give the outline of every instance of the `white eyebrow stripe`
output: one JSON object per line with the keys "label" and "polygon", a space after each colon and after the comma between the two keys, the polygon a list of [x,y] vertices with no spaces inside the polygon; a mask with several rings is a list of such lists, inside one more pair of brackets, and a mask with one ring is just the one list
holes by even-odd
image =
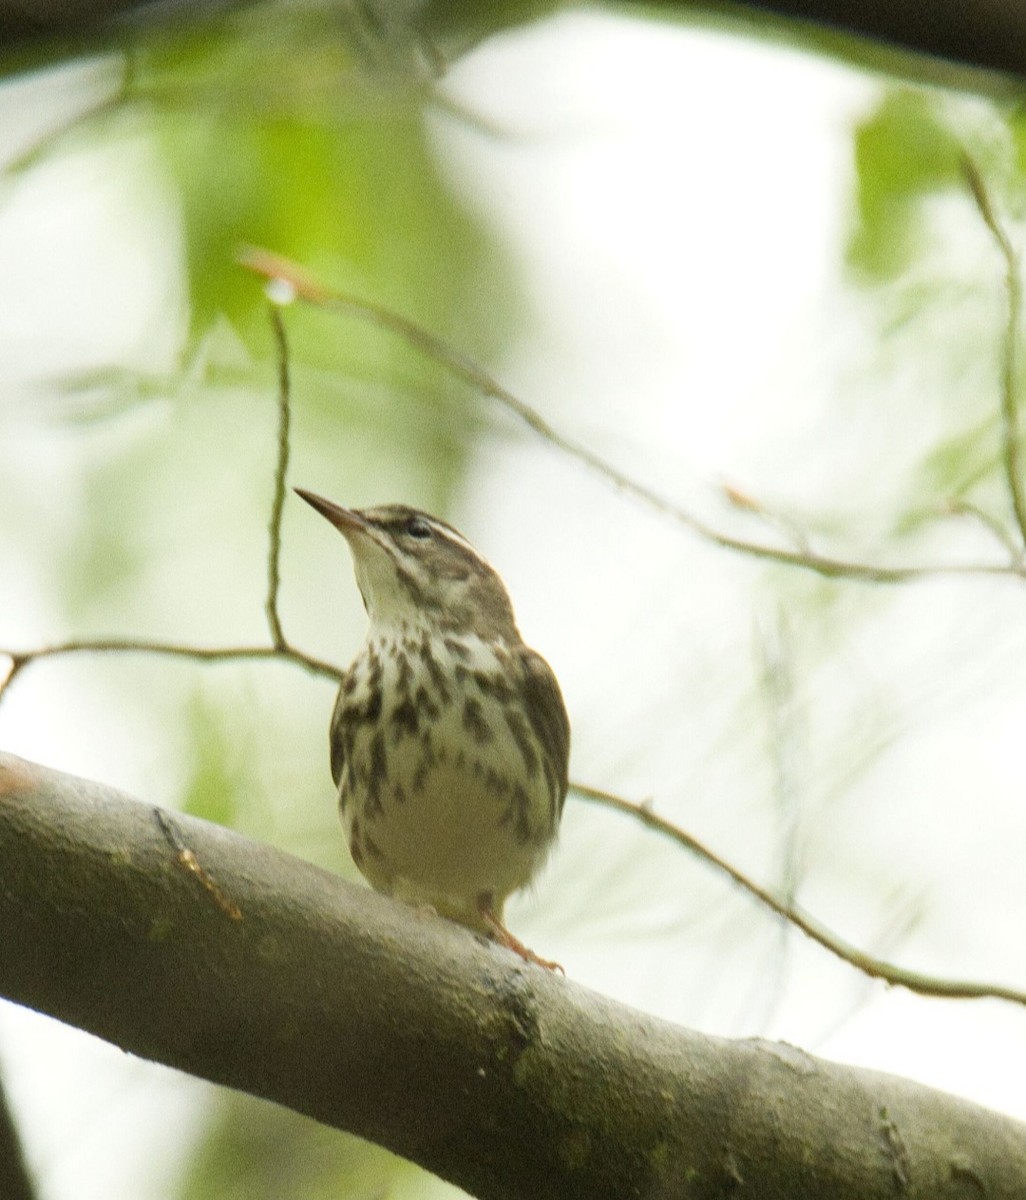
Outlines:
{"label": "white eyebrow stripe", "polygon": [[450,526],[431,519],[432,525],[440,535],[455,544],[460,546],[475,557],[484,561],[482,555],[469,541]]}
{"label": "white eyebrow stripe", "polygon": [[434,519],[428,518],[438,534],[454,544],[461,547],[480,563],[489,570],[493,569],[485,557],[462,535],[452,527]]}
{"label": "white eyebrow stripe", "polygon": [[[494,572],[494,569],[482,553],[451,525],[441,519],[422,511],[407,509],[408,514],[418,516],[431,526],[437,536],[442,537],[451,543],[462,548],[489,571]],[[364,516],[373,522],[387,523],[394,518],[395,508],[387,505],[360,510]]]}

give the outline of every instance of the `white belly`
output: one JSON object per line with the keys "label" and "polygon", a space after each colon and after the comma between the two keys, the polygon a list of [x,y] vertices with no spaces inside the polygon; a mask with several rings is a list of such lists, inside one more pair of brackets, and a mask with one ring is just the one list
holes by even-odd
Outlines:
{"label": "white belly", "polygon": [[[475,671],[498,676],[503,667],[490,648],[478,642],[461,656],[436,646],[430,672],[416,655],[407,655],[408,669],[401,671],[387,643],[376,647],[381,663],[377,683],[382,697],[377,719],[355,724],[339,788],[341,818],[355,862],[374,887],[409,902],[427,904],[468,924],[483,925],[478,914],[479,899],[486,895],[498,916],[507,895],[527,884],[542,864],[554,838],[558,798],[542,766],[540,748],[531,749],[532,734],[509,697],[497,696],[474,680]],[[374,692],[373,664],[361,661],[350,703],[357,713]]]}

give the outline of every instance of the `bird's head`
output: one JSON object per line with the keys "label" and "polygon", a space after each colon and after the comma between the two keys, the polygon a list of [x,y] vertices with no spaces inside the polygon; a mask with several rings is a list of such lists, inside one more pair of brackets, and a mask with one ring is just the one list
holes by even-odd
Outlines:
{"label": "bird's head", "polygon": [[518,639],[512,606],[502,580],[494,570],[456,529],[436,517],[403,505],[387,505],[364,509],[347,509],[299,487],[296,492],[345,536],[352,554],[357,580],[372,626],[409,629],[428,627],[443,633],[476,634],[487,641]]}

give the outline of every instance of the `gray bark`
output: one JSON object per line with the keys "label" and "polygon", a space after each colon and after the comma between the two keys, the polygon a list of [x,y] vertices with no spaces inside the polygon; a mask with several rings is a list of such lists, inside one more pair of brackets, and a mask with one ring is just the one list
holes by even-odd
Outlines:
{"label": "gray bark", "polygon": [[624,1008],[440,919],[426,918],[288,855],[213,825],[147,806],[111,789],[0,754],[0,993],[110,1041],[129,1052],[268,1099],[388,1147],[482,1198],[714,1197],[738,1192],[754,1200],[895,1200],[1022,1200],[1026,1186],[1026,1126],[906,1080],[827,1063],[786,1045],[702,1036]]}
{"label": "gray bark", "polygon": [[37,1200],[36,1190],[26,1162],[16,1124],[2,1086],[0,1086],[0,1196],[5,1200]]}

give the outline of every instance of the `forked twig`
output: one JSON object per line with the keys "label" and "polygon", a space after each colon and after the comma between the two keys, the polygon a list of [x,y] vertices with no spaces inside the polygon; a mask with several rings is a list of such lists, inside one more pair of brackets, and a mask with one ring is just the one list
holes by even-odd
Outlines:
{"label": "forked twig", "polygon": [[592,470],[610,484],[715,545],[763,560],[805,569],[825,577],[880,584],[893,584],[940,576],[1012,575],[1026,579],[1026,569],[1017,562],[966,564],[915,564],[891,566],[832,558],[804,548],[792,549],[738,538],[716,529],[646,485],[622,472],[591,449],[559,432],[535,409],[516,396],[461,351],[410,320],[382,306],[325,286],[292,261],[259,248],[248,248],[240,254],[240,263],[270,281],[282,281],[298,299],[320,308],[364,320],[397,335],[487,397],[496,400],[549,445]]}
{"label": "forked twig", "polygon": [[277,450],[272,502],[268,531],[268,583],[265,607],[272,645],[265,646],[207,647],[139,638],[98,638],[72,639],[27,650],[0,647],[0,655],[10,659],[9,671],[0,683],[0,703],[20,673],[32,663],[48,658],[85,653],[133,653],[184,658],[204,662],[280,659],[293,663],[316,675],[340,681],[344,674],[337,666],[307,654],[290,644],[284,633],[279,611],[281,532],[290,449],[291,392],[288,341],[279,308],[273,300],[269,305],[269,316],[275,339],[278,367],[278,419]]}
{"label": "forked twig", "polygon": [[49,658],[81,654],[128,653],[172,657],[204,662],[220,662],[280,659],[301,667],[312,674],[339,682],[345,673],[333,664],[307,654],[288,644],[279,647],[265,646],[206,647],[138,638],[84,638],[68,640],[21,651],[0,647],[0,655],[11,659],[12,666],[0,685],[0,701],[20,673],[32,663]]}

